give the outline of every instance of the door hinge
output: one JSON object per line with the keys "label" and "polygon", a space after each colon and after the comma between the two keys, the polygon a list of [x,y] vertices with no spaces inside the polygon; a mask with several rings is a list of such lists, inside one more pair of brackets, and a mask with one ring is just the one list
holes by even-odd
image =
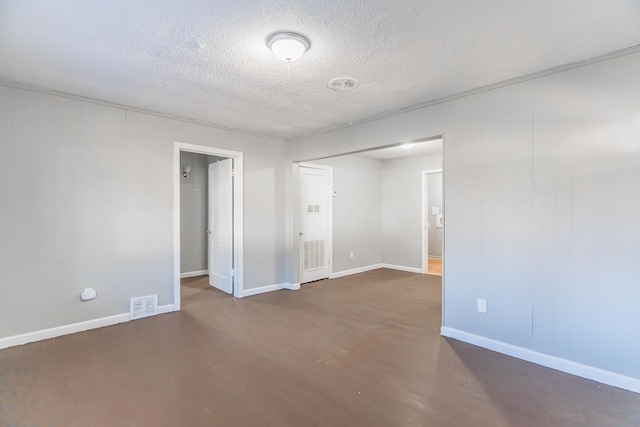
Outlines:
{"label": "door hinge", "polygon": [[231,272],[231,277],[234,278],[235,278],[235,269],[232,269]]}
{"label": "door hinge", "polygon": [[231,176],[234,177],[236,176],[236,172],[235,168],[232,168],[231,172]]}

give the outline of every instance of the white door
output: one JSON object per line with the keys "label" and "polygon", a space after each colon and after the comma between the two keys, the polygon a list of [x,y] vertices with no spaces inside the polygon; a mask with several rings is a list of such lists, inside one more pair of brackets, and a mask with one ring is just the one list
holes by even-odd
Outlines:
{"label": "white door", "polygon": [[232,274],[233,264],[233,202],[232,159],[226,159],[209,165],[208,172],[208,258],[209,284],[229,294],[233,294],[233,278]]}
{"label": "white door", "polygon": [[330,274],[331,244],[331,177],[330,170],[300,166],[299,171],[300,177],[301,225],[300,229],[301,283],[328,278]]}

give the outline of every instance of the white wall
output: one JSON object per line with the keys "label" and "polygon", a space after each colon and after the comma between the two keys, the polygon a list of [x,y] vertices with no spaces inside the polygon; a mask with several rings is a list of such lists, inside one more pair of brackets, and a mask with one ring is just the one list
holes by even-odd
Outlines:
{"label": "white wall", "polygon": [[[175,141],[245,152],[244,209],[244,284],[246,289],[284,282],[284,144],[276,141],[68,98],[8,87],[0,86],[0,241],[0,338],[127,312],[130,297],[158,293],[160,305],[173,304],[173,155]],[[84,287],[95,287],[99,298],[90,302],[80,303],[79,294]]]}
{"label": "white wall", "polygon": [[[354,155],[319,160],[314,163],[333,166],[333,189],[338,192],[338,196],[333,198],[333,274],[362,267],[376,265],[382,262],[381,201],[382,161]],[[354,258],[350,258],[350,252],[354,252]]]}
{"label": "white wall", "polygon": [[437,154],[432,156],[412,157],[384,160],[383,165],[382,206],[383,254],[383,262],[386,264],[422,270],[422,261],[423,240],[422,233],[422,200],[423,196],[422,181],[422,171],[442,168],[442,156]]}
{"label": "white wall", "polygon": [[[640,101],[640,53],[633,53],[352,127],[288,143],[288,155],[291,160],[316,158],[360,149],[443,134],[446,220],[445,245],[445,327],[548,355],[634,378],[640,379],[640,316],[639,255],[640,251]],[[476,312],[476,299],[481,297],[488,300],[488,314]]]}

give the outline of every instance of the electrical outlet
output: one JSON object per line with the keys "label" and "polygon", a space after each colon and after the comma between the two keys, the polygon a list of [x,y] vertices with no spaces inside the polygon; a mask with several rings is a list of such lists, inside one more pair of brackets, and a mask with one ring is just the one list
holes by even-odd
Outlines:
{"label": "electrical outlet", "polygon": [[479,299],[481,298],[477,299],[477,311],[481,313],[487,313],[487,303],[486,299]]}
{"label": "electrical outlet", "polygon": [[350,253],[350,258],[354,258],[354,253],[352,250]]}

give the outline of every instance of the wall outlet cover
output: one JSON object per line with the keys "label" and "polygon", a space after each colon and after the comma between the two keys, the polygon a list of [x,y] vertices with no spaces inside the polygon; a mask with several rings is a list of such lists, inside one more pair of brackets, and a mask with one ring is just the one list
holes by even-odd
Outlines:
{"label": "wall outlet cover", "polygon": [[477,299],[477,311],[481,313],[487,313],[487,303],[486,299],[479,299],[481,298]]}
{"label": "wall outlet cover", "polygon": [[87,301],[95,299],[97,296],[97,292],[92,288],[87,288],[82,291],[80,297],[82,301]]}

